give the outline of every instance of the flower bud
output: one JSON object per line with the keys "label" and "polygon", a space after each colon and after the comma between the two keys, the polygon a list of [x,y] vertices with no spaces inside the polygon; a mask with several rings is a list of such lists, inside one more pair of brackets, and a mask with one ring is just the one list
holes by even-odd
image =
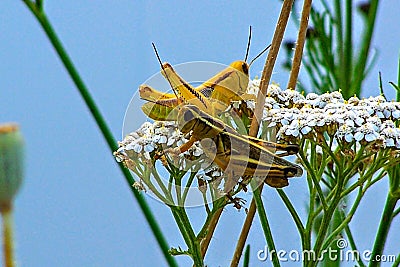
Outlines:
{"label": "flower bud", "polygon": [[23,178],[23,153],[24,148],[23,139],[19,131],[18,124],[8,123],[6,124],[0,124],[0,207],[5,208],[11,205],[13,199],[21,186]]}

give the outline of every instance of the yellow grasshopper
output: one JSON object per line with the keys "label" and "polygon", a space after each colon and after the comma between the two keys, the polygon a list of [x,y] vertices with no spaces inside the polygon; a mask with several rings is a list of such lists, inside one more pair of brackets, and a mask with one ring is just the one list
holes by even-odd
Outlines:
{"label": "yellow grasshopper", "polygon": [[[281,157],[297,153],[300,147],[295,144],[278,144],[253,137],[239,134],[237,131],[220,120],[200,110],[197,106],[191,105],[182,105],[179,110],[177,120],[180,131],[185,134],[191,133],[189,141],[175,150],[171,150],[166,152],[181,153],[187,151],[196,141],[200,141],[203,150],[207,157],[211,158],[225,173],[227,177],[224,190],[227,194],[238,182],[240,176],[245,184],[252,177],[261,177],[264,182],[274,188],[281,188],[288,185],[288,178],[301,176],[303,172],[302,168],[295,164],[281,158]],[[275,154],[276,151],[284,151],[279,154]]]}
{"label": "yellow grasshopper", "polygon": [[226,110],[232,101],[255,99],[255,96],[246,94],[247,87],[249,82],[249,66],[261,55],[270,47],[267,47],[248,64],[244,61],[239,60],[232,63],[226,68],[199,86],[195,88],[178,75],[169,63],[161,63],[156,50],[156,55],[160,62],[162,69],[162,75],[167,79],[175,93],[171,94],[159,92],[148,85],[141,85],[139,88],[140,97],[145,100],[150,101],[142,106],[143,112],[149,117],[155,120],[176,120],[176,112],[175,108],[182,103],[189,103],[197,106],[202,110],[214,116]]}
{"label": "yellow grasshopper", "polygon": [[230,105],[231,101],[235,101],[254,98],[254,96],[245,95],[249,80],[248,71],[248,64],[243,61],[234,61],[230,66],[218,73],[213,77],[196,88],[191,85],[178,75],[169,63],[162,63],[162,74],[171,84],[178,97],[174,94],[162,93],[152,88],[148,85],[141,85],[139,88],[140,98],[150,101],[142,106],[143,112],[149,117],[155,120],[176,120],[176,116],[169,113],[180,104],[184,102],[193,104],[201,108],[202,110],[214,115],[223,112]]}

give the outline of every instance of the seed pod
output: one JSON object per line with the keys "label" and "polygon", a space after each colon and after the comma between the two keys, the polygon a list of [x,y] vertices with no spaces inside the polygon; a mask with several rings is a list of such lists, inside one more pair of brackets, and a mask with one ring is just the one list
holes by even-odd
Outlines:
{"label": "seed pod", "polygon": [[18,125],[12,123],[0,124],[0,206],[3,208],[10,206],[23,181],[23,153],[24,147],[22,135],[20,134]]}

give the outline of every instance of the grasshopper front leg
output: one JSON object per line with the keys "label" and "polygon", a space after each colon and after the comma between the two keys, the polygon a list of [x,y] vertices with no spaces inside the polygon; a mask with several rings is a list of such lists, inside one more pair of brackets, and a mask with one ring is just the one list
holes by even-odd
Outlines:
{"label": "grasshopper front leg", "polygon": [[173,148],[169,148],[164,150],[164,154],[171,154],[174,156],[176,156],[189,150],[196,141],[198,141],[196,137],[191,136],[189,140],[185,143],[183,144],[179,147]]}

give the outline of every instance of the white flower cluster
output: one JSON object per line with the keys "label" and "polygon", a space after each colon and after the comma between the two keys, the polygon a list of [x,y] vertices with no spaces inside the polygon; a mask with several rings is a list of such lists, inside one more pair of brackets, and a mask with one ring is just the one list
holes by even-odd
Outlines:
{"label": "white flower cluster", "polygon": [[[343,142],[358,142],[362,144],[374,142],[383,148],[389,147],[400,148],[400,129],[393,123],[400,118],[400,102],[387,102],[383,96],[360,99],[353,97],[346,102],[340,92],[327,93],[320,95],[313,93],[304,96],[295,90],[283,90],[274,84],[269,86],[264,109],[263,119],[268,127],[277,127],[277,139],[300,138],[315,138],[316,133],[321,134],[325,132]],[[146,122],[136,131],[126,136],[123,141],[119,143],[119,149],[113,154],[119,162],[129,159],[138,158],[147,161],[151,159],[151,153],[161,147],[178,147],[189,140],[179,131],[176,122],[166,122],[157,121],[153,123]],[[196,142],[189,150],[179,155],[181,159],[190,156],[200,157],[203,151],[199,142]],[[257,95],[260,82],[259,78],[249,82],[248,93]],[[254,101],[248,100],[247,105],[251,110],[255,106]]]}
{"label": "white flower cluster", "polygon": [[[371,97],[364,99],[360,99],[353,97],[346,102],[339,91],[319,95],[312,93],[305,96],[294,90],[282,90],[276,85],[272,85],[268,87],[266,102],[264,109],[263,119],[269,127],[277,127],[278,131],[277,136],[278,139],[315,137],[314,133],[321,133],[326,132],[344,142],[359,142],[363,144],[372,142],[376,142],[381,148],[391,147],[400,148],[400,129],[396,127],[394,122],[400,118],[400,102],[388,102],[383,96]],[[253,80],[249,86],[249,92],[256,94],[259,86],[259,80]]]}
{"label": "white flower cluster", "polygon": [[[151,160],[150,152],[151,153],[161,146],[170,147],[178,147],[188,141],[178,129],[176,122],[166,121],[165,122],[157,121],[153,123],[146,122],[137,130],[127,135],[123,141],[119,142],[119,149],[114,154],[118,162],[122,162],[129,158],[140,158],[144,160]],[[185,156],[199,156],[203,154],[200,144],[197,141],[191,148],[180,155],[181,159]]]}

